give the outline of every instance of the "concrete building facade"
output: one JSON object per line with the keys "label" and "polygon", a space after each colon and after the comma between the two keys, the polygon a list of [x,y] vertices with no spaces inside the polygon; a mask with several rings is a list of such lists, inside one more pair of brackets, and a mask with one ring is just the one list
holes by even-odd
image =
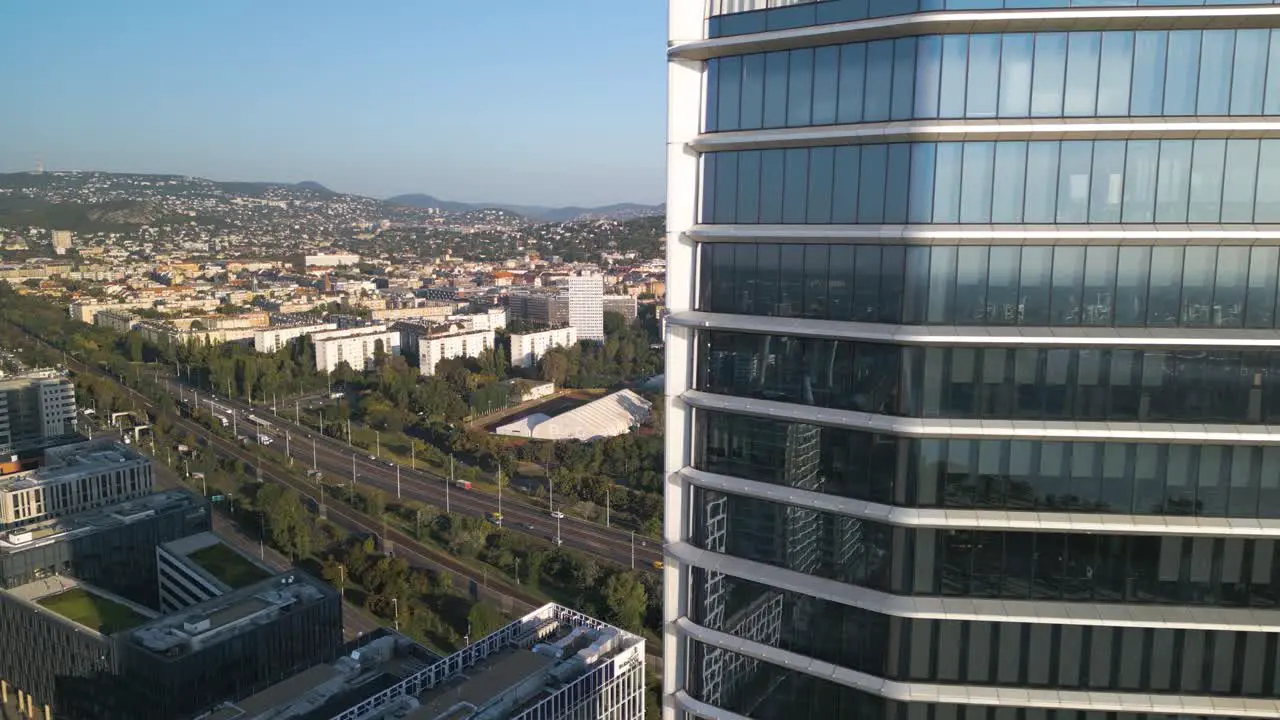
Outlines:
{"label": "concrete building facade", "polygon": [[337,329],[337,323],[321,323],[308,325],[276,326],[254,330],[254,349],[260,353],[272,353],[287,345],[298,338],[316,333]]}
{"label": "concrete building facade", "polygon": [[317,332],[310,335],[315,347],[317,372],[331,372],[344,362],[357,371],[362,371],[369,368],[379,347],[384,353],[391,354],[399,351],[399,333],[392,331],[385,324]]}
{"label": "concrete building facade", "polygon": [[54,371],[38,371],[32,373],[0,379],[0,456],[25,453],[76,438],[77,412],[74,384],[66,377]]}
{"label": "concrete building facade", "polygon": [[599,341],[604,340],[603,317],[603,275],[592,272],[583,272],[570,276],[562,281],[566,289],[566,298],[568,303],[569,323],[577,332],[578,338],[582,340]]}
{"label": "concrete building facade", "polygon": [[437,364],[442,360],[463,357],[473,358],[494,347],[495,333],[491,330],[472,331],[464,330],[456,330],[442,334],[428,335],[418,337],[419,367],[420,375],[427,376],[435,374]]}

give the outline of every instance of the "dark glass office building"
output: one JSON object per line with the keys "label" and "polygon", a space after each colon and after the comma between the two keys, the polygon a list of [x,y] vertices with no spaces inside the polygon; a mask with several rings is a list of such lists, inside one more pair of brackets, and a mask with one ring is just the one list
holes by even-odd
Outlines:
{"label": "dark glass office building", "polygon": [[669,87],[665,719],[827,720],[1220,720],[1280,716],[1280,6],[1260,0],[670,0]]}

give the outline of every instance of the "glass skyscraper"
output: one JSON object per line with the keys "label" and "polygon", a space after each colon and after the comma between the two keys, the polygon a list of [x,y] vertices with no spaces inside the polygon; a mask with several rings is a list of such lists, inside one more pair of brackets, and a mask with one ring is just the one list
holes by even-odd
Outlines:
{"label": "glass skyscraper", "polygon": [[1263,0],[670,0],[668,171],[667,463],[664,717],[806,720],[1164,720],[1280,718],[1280,9]]}

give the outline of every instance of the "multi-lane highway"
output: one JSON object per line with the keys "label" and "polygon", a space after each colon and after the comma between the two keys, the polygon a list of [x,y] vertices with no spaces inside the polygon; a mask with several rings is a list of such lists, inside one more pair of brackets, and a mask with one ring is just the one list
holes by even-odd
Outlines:
{"label": "multi-lane highway", "polygon": [[[234,423],[239,435],[255,440],[260,432],[272,437],[271,449],[290,454],[296,463],[319,470],[327,482],[350,483],[354,479],[356,487],[376,487],[392,498],[417,500],[464,515],[486,517],[499,510],[496,495],[462,489],[437,474],[370,458],[369,453],[299,425],[286,416],[269,414],[269,409],[192,390],[171,379],[163,380],[175,396],[181,396],[189,402],[196,397],[203,407],[235,411]],[[652,571],[662,558],[661,545],[627,530],[606,527],[567,515],[561,519],[552,518],[549,509],[538,507],[509,492],[502,499],[503,525],[510,530],[529,534],[553,542],[557,535],[566,547],[571,547],[623,566]],[[271,424],[264,428],[250,422],[250,415]]]}

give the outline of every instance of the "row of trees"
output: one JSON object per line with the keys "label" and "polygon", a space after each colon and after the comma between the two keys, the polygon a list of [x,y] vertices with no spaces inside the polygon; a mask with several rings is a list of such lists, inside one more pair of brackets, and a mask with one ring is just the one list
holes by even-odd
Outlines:
{"label": "row of trees", "polygon": [[662,371],[662,354],[652,348],[649,333],[637,323],[629,325],[621,314],[606,311],[604,315],[606,338],[603,343],[583,342],[569,348],[555,348],[547,351],[539,361],[539,377],[565,387],[611,387],[637,377],[651,376]]}

